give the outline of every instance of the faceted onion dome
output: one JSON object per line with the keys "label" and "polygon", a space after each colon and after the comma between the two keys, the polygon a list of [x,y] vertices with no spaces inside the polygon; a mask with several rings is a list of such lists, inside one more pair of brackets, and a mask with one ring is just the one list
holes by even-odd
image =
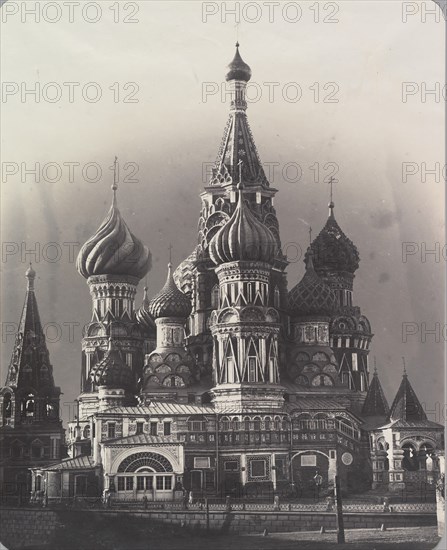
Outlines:
{"label": "faceted onion dome", "polygon": [[153,319],[164,317],[175,317],[185,319],[190,315],[192,309],[191,302],[187,295],[180,291],[176,285],[172,275],[172,264],[168,263],[168,273],[166,283],[158,294],[150,300],[148,310]]}
{"label": "faceted onion dome", "polygon": [[113,347],[111,341],[109,344],[109,348],[102,360],[95,364],[90,373],[90,378],[93,383],[98,386],[105,386],[109,388],[132,390],[134,383],[133,375],[131,370],[125,363],[119,350]]}
{"label": "faceted onion dome", "polygon": [[116,201],[116,184],[113,185],[114,197],[108,215],[94,235],[84,244],[79,253],[77,260],[77,271],[86,278],[96,275],[123,275],[132,276],[140,279],[146,275],[151,266],[151,254],[148,248],[136,237],[132,234],[117,208]]}
{"label": "faceted onion dome", "polygon": [[338,300],[336,295],[332,289],[321,279],[315,271],[313,264],[313,251],[309,248],[306,255],[306,271],[302,279],[288,294],[289,304],[289,310],[292,316],[313,315],[329,315],[335,311],[338,305]]}
{"label": "faceted onion dome", "polygon": [[332,201],[329,206],[330,208],[330,214],[324,227],[312,243],[311,246],[314,254],[313,259],[314,266],[316,270],[354,273],[358,269],[360,260],[358,250],[354,244],[344,233],[339,226],[333,214],[334,204]]}
{"label": "faceted onion dome", "polygon": [[258,261],[272,264],[277,254],[277,242],[271,231],[259,220],[255,216],[246,205],[243,196],[242,190],[239,185],[239,199],[235,211],[231,217],[212,238],[209,245],[209,252],[211,260],[217,265],[229,262],[240,261]]}
{"label": "faceted onion dome", "polygon": [[150,303],[147,292],[148,288],[144,286],[144,294],[143,301],[140,307],[136,312],[136,318],[140,325],[147,329],[153,329],[155,326],[154,320],[149,312]]}
{"label": "faceted onion dome", "polygon": [[227,67],[227,71],[225,77],[227,81],[234,80],[238,80],[248,82],[251,77],[251,69],[242,59],[239,52],[239,44],[237,41],[236,46],[236,52],[234,57],[230,64]]}

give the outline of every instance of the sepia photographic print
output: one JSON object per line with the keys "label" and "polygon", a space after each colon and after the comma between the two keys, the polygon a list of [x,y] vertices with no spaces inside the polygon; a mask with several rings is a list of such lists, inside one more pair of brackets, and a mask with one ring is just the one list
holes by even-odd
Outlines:
{"label": "sepia photographic print", "polygon": [[446,4],[445,0],[153,1],[27,1],[1,0],[1,336],[0,403],[0,548],[8,550],[297,550],[445,550],[445,264],[447,257],[445,233],[445,72]]}

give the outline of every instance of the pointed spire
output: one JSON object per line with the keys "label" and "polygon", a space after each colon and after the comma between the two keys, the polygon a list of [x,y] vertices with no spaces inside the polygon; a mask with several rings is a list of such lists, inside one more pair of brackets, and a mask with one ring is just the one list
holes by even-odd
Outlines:
{"label": "pointed spire", "polygon": [[15,387],[33,383],[38,392],[40,386],[50,389],[55,389],[50,358],[40,317],[34,287],[36,273],[31,265],[26,271],[27,285],[27,290],[16,337],[15,343],[7,373],[6,384]]}
{"label": "pointed spire", "polygon": [[416,394],[410,383],[405,369],[403,374],[401,383],[393,402],[389,415],[391,420],[420,421],[428,420]]}
{"label": "pointed spire", "polygon": [[251,69],[242,59],[239,52],[239,43],[237,43],[235,55],[227,70],[226,79],[228,83],[228,88],[231,93],[230,115],[226,126],[210,181],[211,186],[237,185],[240,169],[238,164],[240,160],[244,160],[242,176],[246,185],[269,187],[269,183],[265,174],[249,125],[246,114],[247,104],[245,96],[246,85],[251,76]]}
{"label": "pointed spire", "polygon": [[362,410],[362,415],[365,416],[382,417],[385,419],[388,415],[390,409],[378,376],[375,357],[374,359],[374,374],[368,390],[367,395]]}

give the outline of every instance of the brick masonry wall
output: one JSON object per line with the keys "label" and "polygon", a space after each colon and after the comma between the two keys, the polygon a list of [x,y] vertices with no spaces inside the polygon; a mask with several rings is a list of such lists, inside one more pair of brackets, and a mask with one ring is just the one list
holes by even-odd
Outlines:
{"label": "brick masonry wall", "polygon": [[[235,533],[246,533],[261,532],[266,528],[271,532],[283,532],[319,530],[322,525],[327,529],[335,529],[335,514],[326,512],[267,512],[235,511],[229,512],[211,510],[209,514],[209,529]],[[66,524],[67,510],[62,514],[55,510],[2,508],[0,515],[0,540],[7,548],[20,549],[48,543],[58,527]],[[142,519],[145,523],[151,521],[206,529],[207,521],[205,511],[135,511],[117,510],[74,510],[68,514],[96,514],[113,518],[117,517],[121,522],[125,516]],[[368,528],[379,528],[383,523],[388,527],[422,526],[436,525],[436,513],[344,513],[345,529]]]}
{"label": "brick masonry wall", "polygon": [[35,547],[39,544],[44,544],[49,542],[58,525],[57,512],[50,510],[18,509],[8,509],[2,508],[0,511],[0,539],[6,548],[20,548]]}

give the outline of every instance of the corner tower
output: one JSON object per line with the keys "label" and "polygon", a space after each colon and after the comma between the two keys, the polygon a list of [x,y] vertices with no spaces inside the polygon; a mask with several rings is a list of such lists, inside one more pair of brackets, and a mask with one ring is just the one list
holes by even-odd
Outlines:
{"label": "corner tower", "polygon": [[34,287],[36,273],[31,265],[26,272],[27,290],[10,363],[8,369],[5,387],[0,390],[0,447],[3,452],[3,459],[0,465],[0,482],[16,484],[22,496],[29,495],[29,467],[44,465],[63,457],[64,431],[59,415],[60,388],[55,385],[52,366],[40,317]]}

